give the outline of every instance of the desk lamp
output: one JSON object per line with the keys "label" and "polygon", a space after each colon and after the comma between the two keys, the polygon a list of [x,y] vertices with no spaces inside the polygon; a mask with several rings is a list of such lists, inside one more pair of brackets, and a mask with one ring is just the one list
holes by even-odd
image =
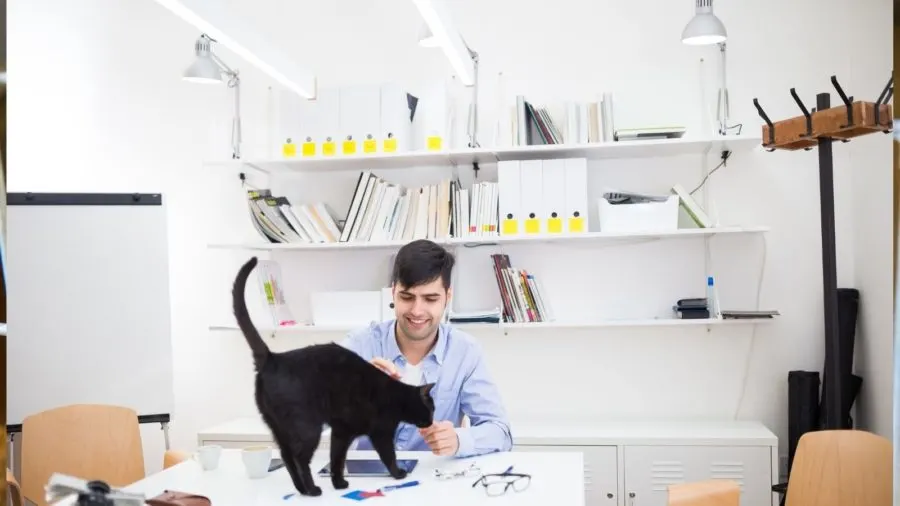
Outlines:
{"label": "desk lamp", "polygon": [[440,47],[449,61],[464,86],[472,87],[472,101],[469,108],[469,119],[467,129],[469,140],[469,147],[475,148],[479,146],[477,138],[478,82],[478,70],[479,58],[478,53],[471,49],[454,27],[451,19],[441,0],[412,0],[425,23],[419,33],[419,45],[423,47]]}
{"label": "desk lamp", "polygon": [[717,100],[717,120],[719,124],[719,135],[727,135],[729,114],[729,101],[726,80],[726,46],[727,32],[724,25],[713,12],[713,0],[695,0],[695,14],[685,27],[682,34],[682,42],[687,45],[705,45],[718,44],[720,52],[720,85]]}
{"label": "desk lamp", "polygon": [[191,82],[207,84],[217,84],[222,82],[223,74],[227,79],[227,86],[234,89],[234,115],[232,125],[232,147],[233,151],[232,159],[240,159],[241,128],[240,111],[240,78],[237,71],[230,68],[217,56],[211,51],[211,43],[214,42],[208,35],[202,34],[195,43],[196,60],[189,66],[184,75],[184,80]]}

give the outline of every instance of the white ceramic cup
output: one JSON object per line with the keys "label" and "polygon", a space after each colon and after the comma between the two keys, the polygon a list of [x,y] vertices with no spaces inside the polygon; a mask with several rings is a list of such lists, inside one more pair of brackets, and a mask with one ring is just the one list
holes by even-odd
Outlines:
{"label": "white ceramic cup", "polygon": [[222,450],[222,447],[217,445],[200,446],[195,454],[194,452],[193,458],[198,461],[203,469],[207,471],[217,469]]}
{"label": "white ceramic cup", "polygon": [[272,457],[272,448],[268,446],[253,446],[242,449],[242,458],[248,477],[252,479],[257,479],[265,477],[268,473],[268,469],[270,465]]}

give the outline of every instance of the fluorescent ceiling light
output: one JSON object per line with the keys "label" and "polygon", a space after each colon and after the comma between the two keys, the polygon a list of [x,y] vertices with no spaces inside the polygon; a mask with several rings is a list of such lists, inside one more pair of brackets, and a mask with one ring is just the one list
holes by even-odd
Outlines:
{"label": "fluorescent ceiling light", "polygon": [[723,23],[713,13],[713,0],[696,0],[695,15],[689,22],[684,29],[682,35],[682,43],[690,45],[706,45],[715,44],[723,42],[727,39],[727,32]]}
{"label": "fluorescent ceiling light", "polygon": [[282,85],[308,99],[314,99],[316,95],[316,78],[311,73],[295,64],[287,55],[271,45],[250,27],[226,8],[226,3],[218,0],[155,0],[159,3],[196,28],[243,58]]}
{"label": "fluorescent ceiling light", "polygon": [[427,24],[423,23],[420,28],[418,36],[418,42],[421,47],[431,48],[438,47],[437,41],[431,32]]}
{"label": "fluorescent ceiling light", "polygon": [[434,44],[442,49],[460,80],[465,86],[471,86],[475,84],[475,65],[472,57],[472,53],[454,26],[442,0],[413,0],[428,29],[431,33]]}

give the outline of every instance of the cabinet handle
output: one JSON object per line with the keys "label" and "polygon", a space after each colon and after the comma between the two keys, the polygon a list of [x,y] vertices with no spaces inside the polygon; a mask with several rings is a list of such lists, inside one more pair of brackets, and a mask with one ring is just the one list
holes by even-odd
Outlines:
{"label": "cabinet handle", "polygon": [[634,503],[636,494],[634,492],[630,492],[629,494],[630,502],[629,500],[630,506],[634,506],[635,502]]}
{"label": "cabinet handle", "polygon": [[612,499],[614,497],[612,493],[607,493],[607,497],[608,499]]}

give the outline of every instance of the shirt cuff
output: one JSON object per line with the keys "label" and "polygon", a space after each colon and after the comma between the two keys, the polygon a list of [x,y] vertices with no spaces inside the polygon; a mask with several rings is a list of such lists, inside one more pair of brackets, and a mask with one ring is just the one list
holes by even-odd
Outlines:
{"label": "shirt cuff", "polygon": [[471,427],[459,427],[455,429],[458,441],[458,448],[455,457],[466,457],[474,455],[475,445],[474,437],[471,432]]}

